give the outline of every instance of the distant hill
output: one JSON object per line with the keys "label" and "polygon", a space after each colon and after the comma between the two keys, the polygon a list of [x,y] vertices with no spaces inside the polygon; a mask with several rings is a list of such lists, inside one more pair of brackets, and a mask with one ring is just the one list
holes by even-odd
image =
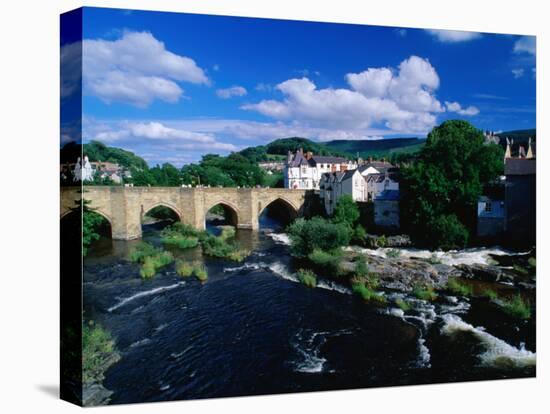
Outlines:
{"label": "distant hill", "polygon": [[376,140],[335,140],[324,143],[327,147],[338,151],[345,152],[354,156],[358,154],[364,158],[371,156],[378,157],[385,156],[389,157],[391,154],[404,153],[412,153],[417,151],[423,146],[425,139],[413,137],[414,138],[392,138]]}
{"label": "distant hill", "polygon": [[[133,168],[141,170],[149,168],[146,161],[132,152],[118,148],[113,147],[109,147],[102,143],[97,141],[91,141],[91,142],[83,145],[83,153],[89,157],[90,161],[95,161],[110,162],[118,164],[128,169]],[[76,162],[77,158],[81,156],[81,146],[74,143],[68,143],[60,150],[61,163],[72,163]]]}

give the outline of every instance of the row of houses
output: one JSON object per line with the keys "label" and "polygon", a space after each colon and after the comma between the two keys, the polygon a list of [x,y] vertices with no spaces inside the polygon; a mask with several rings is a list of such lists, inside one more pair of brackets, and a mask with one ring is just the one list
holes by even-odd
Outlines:
{"label": "row of houses", "polygon": [[288,152],[287,161],[283,170],[285,187],[292,189],[305,189],[319,191],[319,197],[327,214],[331,215],[340,197],[344,195],[350,195],[357,203],[365,203],[372,202],[373,208],[373,221],[376,225],[388,228],[399,228],[399,168],[386,161],[361,160],[363,159],[351,160],[342,157],[326,156],[317,156],[310,152],[304,153],[301,148],[295,153]]}

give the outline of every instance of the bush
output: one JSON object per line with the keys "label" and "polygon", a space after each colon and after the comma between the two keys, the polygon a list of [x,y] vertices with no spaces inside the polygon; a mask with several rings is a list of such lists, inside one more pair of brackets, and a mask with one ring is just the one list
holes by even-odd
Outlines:
{"label": "bush", "polygon": [[419,299],[427,301],[432,301],[436,300],[438,296],[435,292],[432,286],[422,286],[418,285],[413,288],[413,295]]}
{"label": "bush", "polygon": [[455,294],[462,296],[472,296],[473,294],[473,289],[471,285],[469,285],[465,284],[454,278],[449,278],[446,286],[448,290]]}
{"label": "bush", "polygon": [[401,298],[397,298],[395,301],[395,303],[399,308],[405,312],[410,311],[412,307],[411,307],[410,303]]}
{"label": "bush", "polygon": [[177,274],[183,277],[188,277],[192,275],[193,273],[194,267],[186,262],[179,260],[177,261],[176,262],[176,270]]}
{"label": "bush", "polygon": [[456,216],[451,214],[452,215],[441,215],[434,219],[429,223],[428,242],[433,247],[437,247],[444,250],[459,249],[463,249],[466,245],[469,237],[469,233],[465,226],[460,222]]}
{"label": "bush", "polygon": [[208,273],[206,267],[202,265],[195,265],[193,269],[193,273],[194,275],[199,281],[204,282],[208,279]]}
{"label": "bush", "polygon": [[102,328],[99,324],[90,321],[88,322],[83,322],[82,331],[82,379],[84,383],[88,383],[103,380],[104,373],[110,364],[116,362],[117,358],[113,358],[113,355],[117,353],[115,347],[115,342],[109,332]]}
{"label": "bush", "polygon": [[386,252],[386,257],[389,258],[397,258],[399,257],[401,253],[400,250],[396,249],[391,249],[387,251]]}
{"label": "bush", "polygon": [[352,291],[362,297],[365,302],[372,302],[378,304],[383,304],[388,303],[386,299],[382,294],[371,289],[361,283],[352,283]]}
{"label": "bush", "polygon": [[351,234],[351,230],[345,223],[334,223],[320,217],[315,217],[309,220],[301,218],[296,220],[288,227],[288,231],[291,241],[291,252],[294,256],[301,257],[306,257],[317,248],[326,251],[333,251],[341,247],[349,244]]}
{"label": "bush", "polygon": [[144,279],[152,278],[160,268],[172,263],[173,257],[171,253],[159,249],[148,243],[142,242],[135,247],[130,253],[129,258],[132,262],[141,264],[140,272],[140,276]]}
{"label": "bush", "polygon": [[235,237],[236,233],[236,231],[234,227],[224,227],[219,237],[224,241]]}
{"label": "bush", "polygon": [[529,302],[524,301],[519,293],[510,300],[503,301],[503,307],[504,311],[510,315],[519,319],[529,319],[531,316],[531,308]]}
{"label": "bush", "polygon": [[299,269],[297,273],[298,274],[298,278],[301,283],[310,288],[315,288],[317,284],[317,278],[315,274],[315,273],[310,270],[304,269]]}
{"label": "bush", "polygon": [[189,237],[189,238],[174,236],[169,236],[171,237],[166,237],[162,239],[162,243],[167,245],[176,247],[183,250],[186,249],[193,248],[198,246],[199,242],[198,238],[194,237]]}

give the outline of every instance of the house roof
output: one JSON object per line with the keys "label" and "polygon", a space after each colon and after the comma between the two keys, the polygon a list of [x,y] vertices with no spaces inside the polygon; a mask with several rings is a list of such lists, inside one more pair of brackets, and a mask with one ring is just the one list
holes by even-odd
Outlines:
{"label": "house roof", "polygon": [[349,161],[345,158],[341,157],[329,156],[323,156],[313,155],[310,159],[316,164],[322,163],[335,164],[348,163]]}
{"label": "house roof", "polygon": [[525,158],[507,158],[505,161],[505,176],[514,175],[536,175],[536,159],[532,158],[531,159]]}
{"label": "house roof", "polygon": [[359,169],[361,173],[371,167],[376,169],[377,170],[382,173],[383,172],[393,169],[398,169],[394,165],[388,162],[384,161],[370,161],[360,166]]}

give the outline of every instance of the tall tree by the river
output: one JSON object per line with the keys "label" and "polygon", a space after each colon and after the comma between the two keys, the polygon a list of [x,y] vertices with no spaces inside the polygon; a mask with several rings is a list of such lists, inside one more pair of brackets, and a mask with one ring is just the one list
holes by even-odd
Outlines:
{"label": "tall tree by the river", "polygon": [[475,207],[484,185],[503,173],[503,149],[495,144],[486,144],[483,133],[466,121],[458,120],[450,120],[433,129],[428,136],[426,143],[414,164],[403,169],[401,189],[402,194],[401,209],[403,225],[417,243],[433,247],[440,247],[445,249],[465,247],[469,234],[475,229]]}

